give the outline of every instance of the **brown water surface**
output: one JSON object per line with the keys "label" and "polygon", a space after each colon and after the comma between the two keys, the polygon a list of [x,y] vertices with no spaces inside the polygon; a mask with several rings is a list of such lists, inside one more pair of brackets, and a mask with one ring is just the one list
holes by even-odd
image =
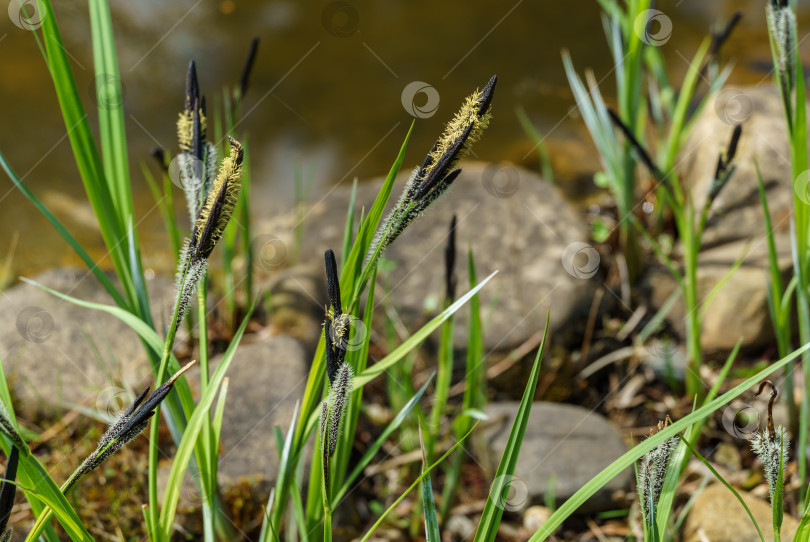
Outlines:
{"label": "brown water surface", "polygon": [[[515,116],[515,108],[521,105],[554,148],[586,145],[587,137],[576,114],[569,114],[573,102],[562,67],[560,50],[568,48],[578,69],[592,68],[606,97],[615,94],[609,54],[595,0],[495,2],[428,1],[350,2],[114,0],[112,8],[124,98],[133,186],[147,265],[165,269],[170,259],[162,224],[140,170],[141,163],[152,165],[147,152],[158,145],[175,151],[174,121],[183,101],[183,78],[189,58],[197,60],[202,90],[214,105],[224,86],[236,83],[250,39],[259,35],[261,45],[238,131],[250,134],[250,157],[254,183],[253,213],[258,216],[290,206],[296,167],[313,172],[313,197],[318,198],[337,183],[385,174],[413,118],[403,105],[402,94],[408,84],[419,80],[434,88],[440,100],[434,114],[417,120],[406,160],[406,168],[419,162],[464,96],[496,74],[500,77],[491,128],[475,150],[479,160],[509,160],[537,167],[534,153]],[[103,256],[103,245],[74,163],[50,79],[33,35],[1,17],[0,26],[0,148],[26,183],[47,203],[97,258]],[[764,1],[679,1],[659,2],[658,8],[672,20],[672,36],[662,47],[672,77],[678,81],[708,28],[740,8],[746,16],[724,52],[737,63],[731,82],[750,84],[768,82],[770,56],[764,18]],[[20,235],[13,262],[15,274],[78,261],[63,241],[3,175],[0,179],[0,259],[8,252],[14,233]],[[93,63],[86,3],[69,0],[55,0],[55,10],[92,126],[96,127]],[[808,26],[810,9],[800,9],[800,35]],[[416,107],[428,106],[424,92],[416,96]]]}

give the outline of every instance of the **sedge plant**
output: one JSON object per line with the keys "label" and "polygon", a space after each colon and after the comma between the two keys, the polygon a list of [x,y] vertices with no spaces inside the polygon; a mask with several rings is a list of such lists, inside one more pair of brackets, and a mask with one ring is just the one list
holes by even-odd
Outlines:
{"label": "sedge plant", "polygon": [[[790,299],[794,295],[798,328],[798,337],[801,345],[810,341],[810,309],[807,304],[810,299],[810,207],[808,193],[807,172],[809,168],[805,78],[802,64],[799,56],[797,39],[796,2],[784,0],[772,0],[766,3],[766,16],[774,66],[773,75],[781,96],[787,126],[793,184],[793,217],[791,240],[793,252],[793,265],[794,281],[783,290],[778,288],[779,284],[773,278],[776,271],[774,257],[770,257],[771,277],[771,296],[774,298],[772,312],[778,336],[783,343],[789,342],[791,319],[785,316],[790,312]],[[798,433],[796,445],[799,476],[799,489],[800,502],[806,497],[808,478],[808,421],[810,417],[810,355],[805,355],[802,364],[804,387],[798,419]],[[793,382],[792,374],[788,374],[788,386]],[[778,306],[774,303],[783,300]]]}
{"label": "sedge plant", "polygon": [[[362,322],[364,329],[371,329],[377,264],[385,248],[401,235],[408,225],[440,200],[458,176],[457,164],[469,151],[470,146],[480,137],[490,118],[490,107],[496,81],[495,76],[485,86],[466,99],[461,109],[428,154],[422,165],[414,170],[393,210],[383,219],[384,209],[391,195],[394,182],[404,158],[406,140],[372,207],[364,212],[353,240],[354,229],[347,224],[344,246],[349,251],[341,256],[342,267],[338,274],[341,315],[350,315],[349,322]],[[370,336],[366,335],[356,341],[352,340],[343,361],[353,371],[352,392],[341,423],[344,429],[339,433],[334,453],[328,460],[329,466],[325,467],[320,453],[313,457],[303,518],[298,521],[309,539],[319,539],[329,529],[323,524],[326,512],[333,510],[347,490],[346,466],[353,443],[353,431],[356,426],[363,386],[401,360],[463,305],[484,285],[485,280],[444,310],[385,357],[370,367],[366,366]],[[269,541],[272,533],[281,533],[288,502],[293,496],[292,484],[305,447],[317,425],[316,420],[323,408],[326,376],[331,372],[325,331],[315,354],[300,411],[286,462],[282,462],[272,505],[268,510],[264,531]],[[353,323],[346,332],[351,338],[359,327]],[[331,317],[335,318],[335,300],[330,294]],[[366,293],[365,311],[360,311],[360,299]],[[330,495],[326,494],[324,480],[327,476]],[[325,507],[324,498],[331,499]]]}

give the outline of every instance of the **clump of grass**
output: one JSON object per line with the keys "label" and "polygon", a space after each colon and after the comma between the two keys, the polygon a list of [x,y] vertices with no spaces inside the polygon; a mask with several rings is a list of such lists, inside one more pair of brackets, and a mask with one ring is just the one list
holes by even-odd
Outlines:
{"label": "clump of grass", "polygon": [[682,271],[634,216],[628,217],[638,230],[648,241],[671,273],[682,290],[686,312],[686,337],[689,366],[686,377],[686,390],[689,395],[695,397],[703,394],[700,372],[703,355],[700,339],[702,315],[701,305],[706,306],[719,289],[742,262],[743,254],[705,299],[699,299],[698,282],[698,257],[705,228],[712,205],[723,188],[727,185],[735,170],[733,162],[742,132],[742,125],[735,125],[726,149],[720,153],[714,175],[709,184],[707,196],[702,207],[696,209],[689,189],[684,190],[674,172],[659,167],[645,147],[633,134],[629,127],[623,123],[616,113],[610,113],[611,120],[624,135],[643,163],[658,182],[661,189],[668,199],[683,248]]}

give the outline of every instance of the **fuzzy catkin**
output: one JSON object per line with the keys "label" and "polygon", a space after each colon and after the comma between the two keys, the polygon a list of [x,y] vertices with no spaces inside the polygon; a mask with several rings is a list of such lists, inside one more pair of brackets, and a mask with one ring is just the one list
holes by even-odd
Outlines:
{"label": "fuzzy catkin", "polygon": [[654,516],[655,510],[660,494],[670,461],[679,443],[679,437],[675,436],[664,441],[642,457],[638,470],[638,492],[644,514],[645,521],[650,522]]}
{"label": "fuzzy catkin", "polygon": [[762,463],[765,477],[768,483],[771,501],[773,501],[781,463],[781,468],[784,473],[788,458],[788,453],[790,446],[790,442],[785,427],[781,426],[777,426],[772,435],[768,428],[756,433],[751,440],[751,445],[752,449]]}

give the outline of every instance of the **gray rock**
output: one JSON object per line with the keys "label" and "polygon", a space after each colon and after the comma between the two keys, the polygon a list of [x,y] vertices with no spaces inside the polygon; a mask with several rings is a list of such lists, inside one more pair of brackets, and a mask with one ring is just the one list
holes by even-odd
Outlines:
{"label": "gray rock", "polygon": [[[793,207],[793,187],[786,126],[778,90],[772,84],[755,87],[727,87],[707,104],[695,122],[694,127],[683,147],[679,163],[679,176],[691,194],[697,208],[703,207],[719,155],[727,146],[735,123],[743,122],[743,130],[735,160],[736,172],[714,202],[703,239],[698,268],[699,296],[702,301],[713,288],[721,282],[737,260],[743,256],[742,264],[721,288],[705,312],[701,334],[704,350],[726,352],[733,348],[741,336],[745,348],[761,347],[772,340],[773,332],[768,310],[767,291],[767,244],[763,213],[759,197],[755,158],[762,173],[773,223],[781,273],[787,278],[791,272],[789,220]],[[648,277],[654,306],[659,309],[676,286],[666,272],[653,270]],[[667,319],[681,335],[685,336],[684,307],[680,300]]]}
{"label": "gray rock", "polygon": [[[618,432],[603,416],[578,406],[556,403],[534,402],[532,408],[506,506],[513,511],[521,510],[532,504],[545,504],[545,494],[553,480],[554,497],[558,504],[566,500],[604,468],[628,450]],[[493,425],[485,430],[489,450],[487,461],[490,471],[494,473],[505,448],[514,418],[519,406],[518,402],[493,403],[486,407],[486,413]],[[626,469],[590,498],[581,508],[582,512],[604,510],[616,506],[613,494],[618,491],[628,491],[632,478],[632,469]]]}
{"label": "gray rock", "polygon": [[269,326],[271,333],[292,336],[299,340],[309,353],[313,354],[321,335],[324,318],[324,306],[327,294],[326,289],[324,269],[313,264],[309,265],[299,265],[273,274],[260,282],[257,286],[257,290],[269,293],[271,306]]}
{"label": "gray rock", "polygon": [[[582,311],[587,311],[598,276],[599,256],[587,243],[588,228],[571,205],[565,201],[556,188],[531,172],[511,165],[465,162],[453,190],[441,204],[411,226],[384,254],[396,268],[380,277],[377,284],[386,284],[405,323],[414,328],[427,317],[438,312],[444,293],[444,252],[451,215],[457,214],[457,270],[458,294],[467,291],[466,247],[473,247],[479,281],[495,270],[500,272],[481,293],[487,349],[507,350],[521,344],[544,327],[547,313],[551,309],[551,334],[558,340],[576,338],[580,328],[568,325]],[[344,186],[332,190],[310,208],[304,219],[301,261],[313,261],[322,266],[323,252],[329,247],[340,253],[346,214],[351,190]],[[293,245],[294,226],[299,220],[294,213],[259,224],[256,230],[275,243],[288,247]],[[357,209],[369,209],[382,183],[381,179],[358,186]],[[458,312],[457,343],[465,343],[467,311]],[[392,193],[393,206],[409,173],[403,173],[397,180]],[[496,304],[495,311],[488,310],[492,303]]]}
{"label": "gray rock", "polygon": [[[708,539],[714,542],[757,542],[761,540],[754,525],[743,507],[734,495],[725,487],[719,484],[713,484],[702,491],[697,497],[687,516],[683,542],[701,542]],[[769,503],[744,491],[738,491],[759,525],[765,540],[773,540],[772,513]],[[797,520],[786,514],[782,526],[782,540],[793,540],[798,524]]]}
{"label": "gray rock", "polygon": [[[279,460],[272,428],[278,425],[286,436],[296,405],[303,395],[307,379],[309,359],[300,343],[292,337],[277,335],[249,344],[241,344],[226,374],[228,385],[218,461],[218,483],[227,501],[230,491],[248,487],[249,495],[257,502],[265,503],[278,472]],[[180,494],[181,508],[195,511],[201,504],[201,495],[188,470]],[[195,395],[199,394],[200,367],[196,364],[186,375]],[[162,498],[171,465],[161,466],[158,478],[159,494]],[[220,356],[211,360],[210,371],[214,371],[221,360]],[[218,407],[215,401],[212,412]]]}
{"label": "gray rock", "polygon": [[[0,293],[0,356],[12,387],[12,394],[24,410],[31,412],[49,410],[54,406],[70,404],[96,408],[104,414],[116,412],[132,399],[130,390],[140,390],[143,384],[151,379],[151,369],[144,349],[136,333],[123,323],[108,314],[74,305],[32,285],[22,283]],[[37,275],[34,280],[58,291],[83,300],[113,305],[112,300],[88,271],[74,268],[57,268]],[[165,322],[170,317],[175,295],[173,282],[159,276],[147,282],[155,323]]]}
{"label": "gray rock", "polygon": [[[260,342],[242,346],[238,351],[228,371],[229,385],[225,408],[219,459],[219,479],[221,484],[226,485],[244,478],[271,483],[275,481],[278,470],[278,456],[273,435],[273,428],[278,425],[285,434],[290,425],[296,404],[302,397],[305,389],[309,362],[302,347],[295,339],[284,336],[274,336]],[[213,360],[212,372],[219,361]]]}

